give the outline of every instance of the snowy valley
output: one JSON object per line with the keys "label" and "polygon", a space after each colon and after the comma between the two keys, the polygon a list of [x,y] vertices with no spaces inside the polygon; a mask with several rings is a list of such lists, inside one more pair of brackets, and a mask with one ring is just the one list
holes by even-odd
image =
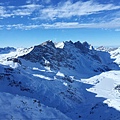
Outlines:
{"label": "snowy valley", "polygon": [[92,46],[85,42],[82,43],[78,41],[74,43],[71,41],[62,42],[58,43],[54,43],[51,41],[47,41],[39,45],[29,48],[1,48],[0,51],[0,107],[0,120],[64,120],[120,120],[120,62],[120,48],[112,49],[108,50],[100,47],[96,49]]}

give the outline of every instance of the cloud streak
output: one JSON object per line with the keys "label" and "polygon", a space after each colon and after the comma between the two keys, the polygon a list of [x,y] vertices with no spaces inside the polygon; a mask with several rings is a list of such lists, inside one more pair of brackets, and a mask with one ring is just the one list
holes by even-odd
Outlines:
{"label": "cloud streak", "polygon": [[[67,1],[63,3],[59,3],[55,6],[51,5],[44,6],[43,4],[33,3],[30,2],[30,0],[28,0],[26,4],[21,6],[10,6],[0,5],[0,18],[4,23],[4,19],[9,19],[10,17],[11,21],[14,17],[14,20],[12,21],[15,21],[15,17],[20,17],[19,20],[19,24],[15,24],[15,23],[7,25],[0,25],[0,29],[5,29],[9,30],[14,28],[15,29],[22,29],[27,30],[40,28],[51,29],[73,28],[105,28],[120,29],[120,6],[115,5],[111,4],[102,4],[95,2],[92,1],[92,0],[85,2],[80,1],[73,3],[69,1]],[[106,12],[112,12],[110,11],[114,11],[114,15],[108,14],[103,14]],[[24,24],[24,18],[22,17],[26,17],[25,21],[29,20],[29,22],[28,24]],[[51,0],[47,0],[43,2],[46,2],[47,4],[51,2]],[[82,20],[78,18],[83,18],[83,22]],[[85,20],[86,16],[88,21]],[[98,16],[100,16],[100,20],[98,17]],[[91,20],[90,17],[90,16],[92,16]],[[104,16],[101,17],[101,14],[102,15]]]}
{"label": "cloud streak", "polygon": [[112,4],[101,4],[95,3],[91,1],[83,2],[79,1],[75,3],[72,4],[70,1],[68,1],[55,7],[51,6],[50,6],[46,8],[41,9],[40,12],[41,13],[39,17],[36,18],[43,19],[49,19],[53,20],[59,18],[70,18],[74,16],[82,16],[94,14],[98,14],[100,12],[112,10],[120,9],[120,6],[115,6]]}
{"label": "cloud streak", "polygon": [[0,29],[8,29],[6,30],[15,29],[28,30],[41,28],[50,29],[65,29],[80,28],[95,28],[110,29],[115,29],[115,31],[120,31],[120,22],[116,22],[119,21],[120,21],[120,17],[119,19],[115,19],[109,22],[93,23],[87,23],[81,24],[78,22],[56,22],[52,24],[47,23],[43,23],[38,25],[37,24],[29,25],[20,24],[6,25],[0,25]]}
{"label": "cloud streak", "polygon": [[15,7],[17,6],[0,6],[0,16],[3,17],[7,17],[16,16],[25,15],[23,16],[32,15],[33,13],[37,13],[39,14],[34,14],[35,17],[34,20],[37,19],[50,19],[52,20],[60,18],[69,18],[75,16],[82,16],[94,14],[99,14],[99,12],[114,10],[120,9],[120,6],[116,6],[112,4],[99,4],[92,1],[82,2],[80,1],[73,3],[69,1],[67,1],[63,3],[60,3],[56,6],[48,6],[46,7],[42,5],[36,4],[29,4],[21,6]]}
{"label": "cloud streak", "polygon": [[64,22],[57,22],[53,24],[42,24],[43,27],[47,29],[61,29],[65,28],[63,29],[68,28],[96,28],[111,29],[120,28],[120,22],[118,23],[114,22],[117,20],[115,20],[108,22],[94,23],[87,23],[81,24],[78,22],[68,22],[70,23]]}
{"label": "cloud streak", "polygon": [[28,16],[32,15],[35,10],[40,9],[41,5],[31,4],[27,5],[19,6],[18,7],[14,6],[8,6],[6,7],[0,6],[0,18],[6,18],[14,16]]}

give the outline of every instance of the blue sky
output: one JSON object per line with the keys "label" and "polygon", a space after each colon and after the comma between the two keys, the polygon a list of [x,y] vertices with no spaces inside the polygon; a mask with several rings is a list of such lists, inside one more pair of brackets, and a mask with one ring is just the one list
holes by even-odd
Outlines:
{"label": "blue sky", "polygon": [[62,0],[8,0],[0,0],[0,43],[1,41],[0,47],[10,46],[19,47],[27,47],[42,43],[43,42],[47,40],[52,40],[56,42],[69,40],[76,41],[82,41],[80,42],[86,41],[95,46],[104,45],[112,46],[116,45],[120,45],[120,1],[118,0]]}

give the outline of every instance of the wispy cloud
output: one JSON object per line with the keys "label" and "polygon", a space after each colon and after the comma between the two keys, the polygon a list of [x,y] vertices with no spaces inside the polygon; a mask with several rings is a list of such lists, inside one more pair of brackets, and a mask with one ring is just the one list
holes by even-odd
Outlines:
{"label": "wispy cloud", "polygon": [[[95,2],[92,1],[92,0],[85,2],[80,1],[72,3],[71,1],[61,2],[56,5],[57,6],[50,5],[48,3],[52,2],[50,1],[52,0],[46,0],[43,2],[49,5],[46,6],[43,6],[43,5],[36,3],[40,0],[28,0],[26,5],[18,6],[12,6],[6,5],[8,6],[0,5],[0,19],[4,21],[4,18],[10,18],[12,19],[16,17],[20,16],[19,20],[19,24],[12,23],[14,24],[10,25],[3,25],[1,24],[0,28],[7,29],[9,30],[13,28],[18,29],[23,29],[27,30],[39,28],[54,29],[59,28],[57,29],[66,28],[109,28],[120,29],[120,6],[115,5],[111,4],[102,4]],[[26,18],[26,22],[29,18],[29,23],[26,25],[24,22],[23,16],[27,17]],[[112,10],[114,14],[103,14],[106,12],[111,12]],[[79,18],[83,18],[83,21],[79,20]],[[87,16],[88,21],[84,20]],[[97,17],[100,16],[100,18]],[[92,16],[91,18],[89,17]]]}
{"label": "wispy cloud", "polygon": [[[98,14],[100,12],[113,10],[120,9],[120,6],[116,6],[112,4],[102,4],[96,3],[92,1],[90,1],[84,2],[80,1],[73,3],[69,1],[67,1],[63,3],[59,3],[57,6],[53,6],[51,5],[46,7],[42,5],[36,4],[29,4],[21,6],[4,6],[0,6],[0,16],[3,17],[10,17],[14,15],[15,16],[21,15],[28,16],[26,15],[31,15],[35,12],[39,14],[34,14],[35,17],[32,19],[50,19],[52,20],[60,18],[69,18],[75,16],[82,16],[94,14]],[[51,1],[49,0],[45,0],[45,2],[49,3]],[[31,1],[26,1],[29,2]]]}
{"label": "wispy cloud", "polygon": [[115,31],[120,31],[120,22],[116,22],[120,20],[120,18],[118,19],[116,19],[109,22],[93,23],[87,23],[81,24],[78,22],[56,22],[52,24],[47,23],[43,23],[38,25],[37,24],[29,25],[20,24],[6,25],[0,25],[1,30],[2,29],[6,29],[9,30],[14,28],[15,29],[28,30],[40,28],[51,29],[66,29],[70,28],[68,29],[75,28],[95,28],[110,29],[115,29]]}
{"label": "wispy cloud", "polygon": [[115,31],[120,32],[120,29],[115,29]]}
{"label": "wispy cloud", "polygon": [[18,24],[15,24],[11,25],[5,25],[1,27],[8,29],[6,30],[9,30],[13,28],[15,29],[28,30],[34,29],[42,27],[41,25],[30,25]]}
{"label": "wispy cloud", "polygon": [[16,15],[19,16],[23,15],[24,16],[31,15],[33,12],[41,7],[41,5],[32,4],[28,5],[20,6],[19,9],[14,10],[13,13],[15,17]]}
{"label": "wispy cloud", "polygon": [[112,4],[99,4],[92,1],[83,2],[79,1],[75,3],[73,3],[69,1],[67,1],[67,2],[59,4],[57,5],[59,6],[53,7],[55,6],[50,6],[46,8],[41,9],[39,12],[41,13],[39,17],[36,18],[43,19],[51,19],[53,20],[59,18],[69,18],[75,16],[83,16],[87,15],[96,14],[100,12],[107,11],[111,10],[120,9],[120,6],[115,6]]}
{"label": "wispy cloud", "polygon": [[2,6],[0,6],[0,14],[1,18],[5,13],[6,15],[6,11],[4,7]]}
{"label": "wispy cloud", "polygon": [[15,6],[11,6],[3,7],[5,6],[0,6],[0,18],[6,18],[14,16],[27,16],[32,15],[33,12],[41,7],[41,5],[31,4],[28,5],[18,6],[19,7]]}
{"label": "wispy cloud", "polygon": [[42,24],[43,27],[47,29],[54,29],[69,28],[99,28],[108,29],[106,28],[111,29],[120,28],[120,22],[118,23],[114,22],[117,20],[112,20],[114,21],[99,23],[87,23],[81,24],[78,22],[68,22],[70,23],[66,22],[57,22],[53,24]]}

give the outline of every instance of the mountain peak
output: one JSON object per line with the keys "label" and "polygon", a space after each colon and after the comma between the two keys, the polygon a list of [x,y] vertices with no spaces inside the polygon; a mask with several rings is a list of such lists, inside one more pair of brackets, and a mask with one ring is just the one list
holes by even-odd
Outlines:
{"label": "mountain peak", "polygon": [[91,45],[86,42],[80,43],[82,42],[78,41],[74,43],[75,47],[79,49],[83,52],[86,52],[84,53],[91,51],[89,50],[94,50],[94,49]]}
{"label": "mountain peak", "polygon": [[46,45],[55,47],[55,46],[52,40],[47,40],[49,41],[44,42],[40,45],[45,46],[46,46]]}
{"label": "mountain peak", "polygon": [[14,52],[16,49],[12,47],[3,47],[5,48],[0,48],[0,54],[6,54],[12,52]]}

